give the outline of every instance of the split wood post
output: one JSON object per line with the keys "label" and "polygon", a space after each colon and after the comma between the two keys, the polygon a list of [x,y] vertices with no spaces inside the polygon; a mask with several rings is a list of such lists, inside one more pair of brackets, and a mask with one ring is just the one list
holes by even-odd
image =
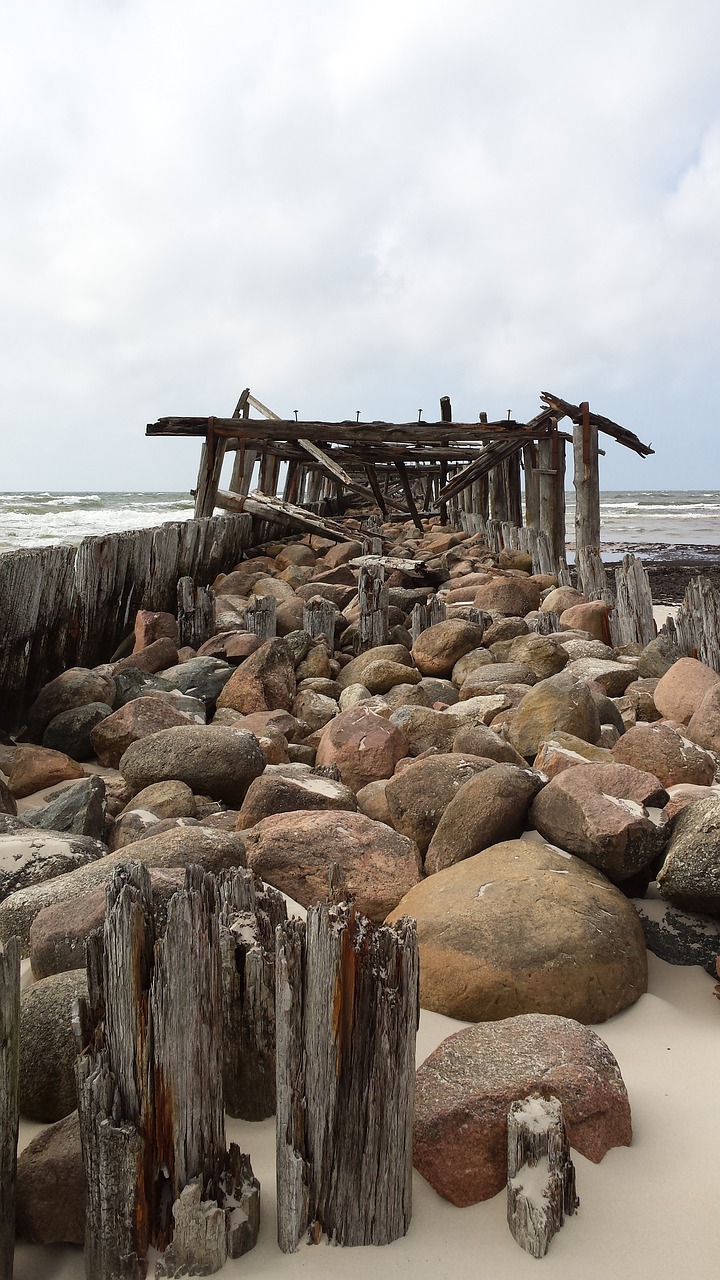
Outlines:
{"label": "split wood post", "polygon": [[559,561],[565,557],[565,504],[564,487],[565,465],[565,441],[555,428],[549,437],[538,442],[539,503],[540,513],[540,528],[548,537],[554,567],[548,572],[557,572]]}
{"label": "split wood post", "polygon": [[410,614],[409,629],[413,644],[427,628],[429,624],[428,617],[428,607],[426,603],[417,602],[414,606]]}
{"label": "split wood post", "polygon": [[436,594],[434,593],[429,596],[427,601],[428,613],[428,626],[433,626],[446,620],[447,612],[446,603]]}
{"label": "split wood post", "polygon": [[284,895],[241,867],[220,877],[220,946],[222,962],[223,1076],[225,1109],[231,1116],[248,1121],[260,1121],[275,1113],[276,1087],[275,1024],[275,931],[277,926],[288,919]]}
{"label": "split wood post", "polygon": [[655,638],[657,632],[653,615],[652,595],[648,576],[640,560],[630,554],[624,556],[621,564],[616,569],[616,600],[615,607],[609,619],[612,646],[617,647],[638,642],[645,645]]}
{"label": "split wood post", "polygon": [[0,943],[0,1280],[12,1280],[14,1260],[16,1169],[19,1116],[18,1096],[20,1003],[20,944],[18,938],[13,937],[4,944]]}
{"label": "split wood post", "polygon": [[383,552],[383,546],[381,534],[381,519],[377,514],[372,514],[367,518],[366,525],[366,533],[369,540],[369,544],[368,553],[375,556],[382,556]]}
{"label": "split wood post", "polygon": [[277,599],[272,595],[256,597],[253,603],[246,608],[244,618],[244,625],[246,630],[256,635],[264,641],[275,637],[277,626]]}
{"label": "split wood post", "polygon": [[508,517],[511,523],[518,529],[523,522],[520,465],[520,454],[519,450],[504,461],[503,466],[506,471],[506,476],[508,499]]}
{"label": "split wood post", "polygon": [[576,495],[575,520],[575,539],[576,557],[581,548],[600,548],[600,504],[598,430],[597,423],[591,422],[588,402],[583,402],[580,406],[582,421],[573,425],[574,484]]}
{"label": "split wood post", "polygon": [[563,1224],[565,1217],[574,1214],[579,1204],[575,1186],[575,1170],[570,1155],[570,1147],[561,1104],[557,1098],[545,1099],[534,1095],[512,1104],[508,1118],[508,1163],[507,1212],[508,1224],[515,1240],[534,1257],[543,1257],[547,1252],[551,1239]]}
{"label": "split wood post", "polygon": [[212,428],[213,418],[209,418],[206,442],[202,445],[195,498],[194,518],[209,517],[213,515],[216,497],[221,477],[222,468],[228,443],[225,437],[214,435]]}
{"label": "split wood post", "polygon": [[530,630],[542,635],[548,635],[556,633],[560,630],[560,616],[558,612],[549,610],[545,611],[539,610],[536,615],[528,624]]}
{"label": "split wood post", "polygon": [[523,454],[525,499],[525,524],[536,529],[540,527],[539,492],[539,478],[537,470],[538,465],[537,444],[531,443],[523,447]]}
{"label": "split wood post", "polygon": [[415,1072],[415,1042],[419,1010],[417,934],[414,921],[404,919],[391,926],[374,926],[346,903],[310,908],[306,923],[294,918],[277,929],[277,1128],[278,1243],[285,1253],[294,1251],[306,1230],[314,1243],[324,1235],[339,1245],[386,1244],[406,1234],[411,1218],[412,1156],[412,1118]]}
{"label": "split wood post", "polygon": [[690,581],[686,589],[684,599],[674,619],[670,615],[661,632],[675,643],[682,653],[688,656],[696,656],[707,665],[720,673],[720,594],[710,578],[699,576]]}
{"label": "split wood post", "polygon": [[334,603],[321,597],[316,597],[304,603],[302,627],[313,639],[323,636],[330,658],[334,653],[335,626],[339,611]]}
{"label": "split wood post", "polygon": [[360,568],[358,584],[359,610],[358,633],[358,653],[387,643],[388,626],[389,590],[384,581],[384,570],[381,564],[365,564]]}
{"label": "split wood post", "polygon": [[186,576],[179,579],[177,585],[177,615],[179,639],[179,645],[197,648],[207,640],[214,632],[215,597],[212,589],[196,586],[192,577]]}
{"label": "split wood post", "polygon": [[[440,398],[440,407],[441,421],[445,423],[452,423],[452,411],[451,400],[447,395]],[[448,468],[447,463],[444,459],[440,461],[439,480],[439,489],[442,490],[447,482],[448,476]],[[445,526],[448,522],[448,507],[445,501],[439,502],[439,512],[441,524]],[[445,447],[449,447],[449,440],[445,439],[441,441],[441,445]]]}
{"label": "split wood post", "polygon": [[611,606],[614,602],[614,595],[598,548],[594,546],[577,547],[575,560],[578,579],[578,586],[587,600],[601,599]]}

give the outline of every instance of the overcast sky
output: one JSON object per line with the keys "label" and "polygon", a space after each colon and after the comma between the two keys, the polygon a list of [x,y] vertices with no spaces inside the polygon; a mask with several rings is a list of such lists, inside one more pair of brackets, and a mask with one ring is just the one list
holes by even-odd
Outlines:
{"label": "overcast sky", "polygon": [[165,414],[230,414],[244,385],[283,416],[398,420],[437,419],[439,396],[450,394],[456,420],[534,415],[541,389],[590,404],[653,443],[658,455],[644,462],[609,440],[600,478],[603,488],[720,488],[718,435],[720,319],[720,6],[713,0],[176,0],[8,0],[0,6],[0,337],[1,489],[187,489],[194,483],[199,443],[144,439],[145,424]]}

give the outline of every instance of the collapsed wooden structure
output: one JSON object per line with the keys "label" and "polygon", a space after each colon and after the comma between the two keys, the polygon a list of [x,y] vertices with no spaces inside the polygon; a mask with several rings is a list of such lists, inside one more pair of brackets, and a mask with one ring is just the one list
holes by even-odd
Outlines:
{"label": "collapsed wooden structure", "polygon": [[[576,494],[575,547],[598,547],[600,541],[599,434],[607,435],[643,458],[654,451],[633,433],[610,419],[590,411],[587,401],[578,406],[548,392],[541,393],[541,411],[526,424],[511,419],[489,422],[483,412],[474,423],[453,423],[450,397],[440,399],[440,420],[406,423],[345,421],[335,422],[282,419],[245,388],[231,417],[164,417],[146,427],[147,436],[198,437],[204,439],[195,495],[195,517],[211,516],[216,507],[278,521],[336,538],[345,536],[342,524],[331,519],[352,503],[380,513],[383,519],[410,518],[422,530],[422,517],[439,516],[444,523],[464,524],[463,515],[516,529],[524,527],[544,534],[555,569],[564,563],[566,528],[565,500],[566,444],[572,443]],[[235,453],[229,490],[221,489],[221,474],[227,453]],[[572,435],[559,430],[566,417],[572,424]]]}

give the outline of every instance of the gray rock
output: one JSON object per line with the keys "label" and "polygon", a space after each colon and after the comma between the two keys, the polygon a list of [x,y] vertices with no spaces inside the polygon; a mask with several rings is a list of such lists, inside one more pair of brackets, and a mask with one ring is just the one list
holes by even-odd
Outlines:
{"label": "gray rock", "polygon": [[61,712],[90,703],[105,702],[111,707],[115,697],[115,685],[112,677],[99,671],[76,667],[67,670],[43,687],[28,712],[26,730],[26,739],[40,744],[47,726]]}
{"label": "gray rock", "polygon": [[256,737],[245,730],[213,725],[203,727],[187,725],[163,730],[132,743],[120,760],[119,769],[124,778],[137,790],[153,783],[175,779],[185,782],[194,793],[225,801],[232,806],[241,803],[251,781],[262,773],[265,767],[265,760]]}
{"label": "gray rock", "polygon": [[661,678],[675,662],[683,656],[682,651],[667,637],[661,633],[645,647],[640,655],[637,668],[638,677]]}
{"label": "gray rock", "polygon": [[17,805],[14,797],[4,781],[0,777],[0,813],[15,816],[17,813]]}
{"label": "gray rock", "polygon": [[99,722],[113,713],[111,707],[105,703],[95,702],[62,712],[51,720],[43,735],[42,744],[45,748],[63,752],[78,761],[87,761],[94,758],[95,753],[91,740],[91,731]]}
{"label": "gray rock", "polygon": [[218,697],[227,682],[236,670],[234,666],[213,657],[197,657],[162,672],[163,679],[171,688],[202,700],[208,708],[213,708]]}
{"label": "gray rock", "polygon": [[15,892],[50,880],[74,870],[107,854],[107,847],[99,841],[86,836],[70,835],[55,831],[40,831],[29,828],[14,834],[0,835],[0,902]]}
{"label": "gray rock", "polygon": [[670,964],[681,966],[700,965],[713,979],[717,977],[716,963],[720,953],[720,921],[711,917],[680,910],[666,903],[660,919],[654,919],[644,911],[641,903],[636,902],[635,906],[641,921],[648,950]]}
{"label": "gray rock", "polygon": [[431,875],[478,853],[483,849],[521,835],[526,825],[528,809],[543,785],[543,776],[533,770],[506,763],[493,764],[462,785],[441,816],[426,855],[425,869]]}
{"label": "gray rock", "polygon": [[87,1186],[81,1147],[79,1119],[77,1109],[66,1117],[43,1129],[18,1156],[16,1190],[16,1232],[19,1237],[34,1244],[84,1244]]}
{"label": "gray rock", "polygon": [[69,1115],[77,1106],[74,1066],[77,1054],[71,1023],[72,1000],[87,996],[87,981],[84,971],[75,970],[52,975],[28,987],[20,995],[19,1109],[22,1115],[32,1120],[51,1123]]}
{"label": "gray rock", "polygon": [[115,677],[116,693],[114,703],[114,709],[116,710],[138,697],[146,696],[153,692],[160,691],[169,692],[172,687],[163,677],[144,672],[136,668],[128,668],[117,673]]}
{"label": "gray rock", "polygon": [[663,866],[656,878],[662,896],[678,907],[720,919],[720,795],[713,795],[690,804],[680,813],[675,821]]}
{"label": "gray rock", "polygon": [[237,830],[247,830],[263,819],[274,814],[311,810],[336,810],[356,812],[358,806],[354,793],[342,783],[325,777],[319,777],[310,773],[292,778],[276,774],[268,776],[264,774],[252,781],[241,807],[237,823]]}
{"label": "gray rock", "polygon": [[106,822],[106,787],[104,779],[98,775],[93,775],[82,781],[71,785],[53,797],[44,807],[27,811],[23,815],[25,822],[37,829],[86,836],[105,842]]}

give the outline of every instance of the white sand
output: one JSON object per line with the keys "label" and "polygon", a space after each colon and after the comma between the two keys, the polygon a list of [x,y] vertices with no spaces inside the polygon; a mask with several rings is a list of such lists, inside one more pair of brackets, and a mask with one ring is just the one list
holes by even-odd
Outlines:
{"label": "white sand", "polygon": [[[597,1167],[575,1152],[580,1209],[553,1241],[543,1269],[557,1280],[668,1280],[688,1276],[695,1280],[713,1280],[720,1272],[717,1238],[717,1176],[720,1145],[720,1101],[718,1097],[718,1057],[720,1006],[713,996],[713,980],[699,968],[676,968],[649,954],[650,990],[635,1006],[596,1029],[616,1055],[629,1092],[635,1133],[632,1147],[612,1150]],[[284,1256],[275,1242],[274,1121],[258,1124],[228,1121],[228,1136],[248,1151],[262,1186],[262,1224],[258,1247],[249,1255],[224,1267],[222,1277],[320,1277],[365,1280],[370,1270],[379,1278],[412,1276],[414,1280],[458,1280],[475,1275],[504,1280],[536,1275],[537,1262],[515,1245],[505,1222],[505,1193],[476,1206],[459,1210],[441,1199],[418,1174],[414,1175],[414,1215],[408,1237],[384,1248],[344,1249],[303,1245],[297,1254]],[[83,1280],[83,1256],[80,1248],[17,1246],[15,1280]],[[424,1012],[418,1040],[419,1062],[446,1036],[464,1024]],[[24,1146],[42,1126],[22,1123],[20,1145]]]}

